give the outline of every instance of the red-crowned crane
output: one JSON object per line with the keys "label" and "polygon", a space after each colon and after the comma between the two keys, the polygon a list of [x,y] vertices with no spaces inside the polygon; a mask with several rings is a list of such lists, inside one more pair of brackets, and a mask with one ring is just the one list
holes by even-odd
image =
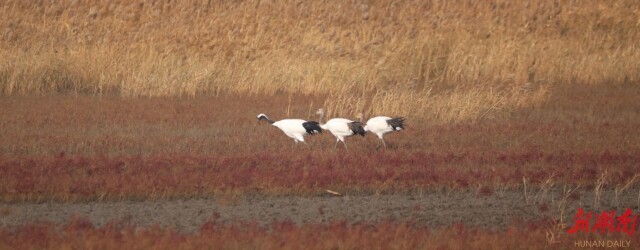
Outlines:
{"label": "red-crowned crane", "polygon": [[359,135],[364,136],[366,132],[363,127],[361,122],[351,120],[342,118],[334,118],[329,120],[324,124],[322,124],[322,120],[325,114],[323,109],[321,108],[317,110],[316,115],[320,116],[319,120],[321,128],[330,131],[337,139],[334,148],[338,145],[338,142],[342,142],[347,150],[348,148],[345,142],[345,137],[355,135]]}
{"label": "red-crowned crane", "polygon": [[[405,118],[401,117],[392,118],[384,116],[379,116],[371,118],[367,121],[364,127],[364,131],[369,131],[377,135],[382,142],[386,149],[386,144],[382,137],[389,132],[398,131],[404,129],[404,122]],[[362,121],[363,120],[363,116],[360,112],[357,117]]]}
{"label": "red-crowned crane", "polygon": [[260,114],[257,116],[258,122],[264,120],[283,131],[286,135],[292,138],[296,144],[300,141],[306,145],[310,148],[310,147],[304,140],[304,135],[308,134],[313,135],[320,133],[322,133],[322,129],[317,121],[308,121],[300,119],[286,119],[280,120],[275,122],[269,118],[264,114]]}

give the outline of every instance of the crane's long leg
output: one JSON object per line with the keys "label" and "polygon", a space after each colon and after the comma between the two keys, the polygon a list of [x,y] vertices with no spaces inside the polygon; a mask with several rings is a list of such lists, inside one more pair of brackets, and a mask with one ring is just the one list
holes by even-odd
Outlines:
{"label": "crane's long leg", "polygon": [[376,149],[379,149],[380,147],[380,142],[382,142],[383,145],[386,150],[386,144],[384,140],[383,139],[383,134],[378,133],[375,135],[377,135],[380,140],[380,141],[378,141],[376,145]]}
{"label": "crane's long leg", "polygon": [[345,142],[346,141],[342,141],[343,145],[344,143],[345,149],[349,150],[348,149],[348,148]]}
{"label": "crane's long leg", "polygon": [[383,138],[384,134],[380,133],[377,134],[377,135],[382,142],[383,145],[386,150],[386,144]]}
{"label": "crane's long leg", "polygon": [[310,150],[311,148],[305,141],[302,141]]}
{"label": "crane's long leg", "polygon": [[336,148],[340,140],[337,138],[336,141],[336,143],[335,143],[333,148]]}

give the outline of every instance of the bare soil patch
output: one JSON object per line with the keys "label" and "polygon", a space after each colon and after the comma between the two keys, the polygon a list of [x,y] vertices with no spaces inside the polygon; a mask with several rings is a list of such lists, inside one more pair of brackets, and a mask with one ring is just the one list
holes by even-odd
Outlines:
{"label": "bare soil patch", "polygon": [[[313,197],[248,195],[233,199],[225,198],[143,201],[97,202],[75,203],[26,203],[0,204],[2,215],[0,227],[11,228],[31,222],[44,221],[63,223],[75,216],[88,218],[95,225],[100,226],[112,221],[122,221],[141,227],[147,227],[155,224],[187,233],[195,232],[204,223],[209,220],[225,223],[248,222],[255,222],[261,225],[268,225],[273,222],[290,221],[299,225],[310,223],[325,223],[333,221],[345,221],[349,223],[375,223],[388,220],[402,222],[411,222],[431,228],[436,228],[458,224],[496,230],[504,229],[515,221],[544,221],[564,216],[564,220],[570,222],[578,207],[595,212],[610,210],[623,211],[627,208],[638,209],[640,189],[636,188],[618,195],[617,199],[613,190],[605,190],[601,195],[599,208],[594,207],[595,192],[585,189],[575,191],[572,195],[564,195],[562,190],[538,191],[530,192],[526,201],[523,190],[499,192],[489,196],[482,196],[472,193],[451,193],[439,192],[419,194],[399,194],[340,196],[317,196]],[[562,202],[564,196],[566,203]]]}

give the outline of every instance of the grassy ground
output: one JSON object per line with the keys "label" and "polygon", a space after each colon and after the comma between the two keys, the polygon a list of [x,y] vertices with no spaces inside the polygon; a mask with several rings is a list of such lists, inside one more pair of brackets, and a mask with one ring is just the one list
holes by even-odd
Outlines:
{"label": "grassy ground", "polygon": [[[576,243],[584,245],[583,241],[614,241],[608,236],[596,234],[587,236],[578,234],[572,235],[563,234],[562,237],[547,229],[545,223],[515,223],[508,230],[495,232],[476,228],[468,228],[461,225],[437,230],[432,230],[407,223],[397,223],[389,222],[372,225],[368,224],[349,225],[345,223],[335,222],[324,225],[312,225],[296,226],[290,223],[275,223],[267,229],[250,223],[227,225],[211,221],[204,224],[196,235],[183,235],[172,230],[155,227],[137,230],[124,222],[115,222],[103,227],[95,227],[88,221],[81,219],[75,219],[62,226],[62,231],[52,224],[35,224],[27,225],[14,232],[0,231],[0,247],[17,248],[47,248],[51,249],[72,248],[94,249],[98,248],[157,249],[198,249],[214,247],[228,249],[358,249],[362,248],[373,249],[547,249],[563,249],[572,248]],[[623,235],[615,240],[633,246],[639,244],[638,238]]]}
{"label": "grassy ground", "polygon": [[274,194],[311,194],[333,189],[343,192],[397,192],[442,189],[473,189],[488,194],[499,188],[520,188],[526,182],[535,185],[549,181],[559,184],[594,186],[604,174],[607,187],[623,186],[633,179],[639,168],[640,138],[636,135],[640,125],[640,106],[634,100],[639,90],[633,85],[622,85],[615,88],[557,88],[549,102],[533,108],[515,110],[501,118],[489,118],[474,122],[442,124],[407,115],[407,130],[386,136],[390,148],[384,150],[376,148],[377,138],[371,135],[348,138],[349,152],[343,148],[333,149],[335,139],[328,133],[307,138],[313,149],[298,145],[276,128],[256,121],[256,114],[264,112],[276,119],[287,117],[311,118],[319,98],[304,96],[287,97],[231,96],[192,99],[95,97],[8,97],[2,99],[0,144],[2,180],[0,188],[3,200],[57,200],[186,197],[225,193],[264,192]]}
{"label": "grassy ground", "polygon": [[[638,1],[525,1],[460,2],[454,1],[325,1],[303,2],[274,1],[214,3],[198,1],[29,1],[7,0],[0,5],[0,202],[14,202],[152,199],[255,193],[286,195],[313,195],[330,189],[345,193],[390,193],[438,190],[470,190],[484,196],[510,188],[565,186],[617,190],[635,187],[640,169],[640,110],[639,13]],[[276,230],[220,228],[193,236],[179,235],[165,229],[94,228],[81,222],[72,222],[66,232],[53,225],[34,225],[0,233],[0,247],[100,248],[169,246],[198,248],[204,244],[225,244],[229,248],[308,248],[350,248],[371,244],[372,248],[418,248],[436,240],[444,246],[473,247],[537,248],[550,232],[540,229],[491,232],[447,228],[440,233],[391,223],[370,226],[275,226]],[[324,106],[329,117],[354,118],[357,113],[407,117],[407,130],[387,136],[388,150],[377,149],[374,136],[347,139],[351,150],[331,149],[334,139],[328,134],[307,138],[313,149],[296,146],[277,129],[254,121],[257,114],[266,113],[275,119],[294,117],[314,120],[313,111]]]}

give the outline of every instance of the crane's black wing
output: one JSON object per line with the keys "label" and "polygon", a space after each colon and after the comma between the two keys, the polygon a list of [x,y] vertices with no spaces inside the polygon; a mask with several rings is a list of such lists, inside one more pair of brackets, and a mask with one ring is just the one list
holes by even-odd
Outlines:
{"label": "crane's black wing", "polygon": [[308,134],[313,135],[318,133],[322,133],[322,128],[320,127],[318,122],[314,121],[307,121],[302,124]]}
{"label": "crane's black wing", "polygon": [[404,120],[406,120],[402,117],[396,117],[398,118],[394,118],[387,120],[387,124],[393,128],[393,130],[397,130],[404,129]]}
{"label": "crane's black wing", "polygon": [[361,122],[355,121],[347,124],[350,129],[354,134],[354,135],[358,135],[365,136],[366,131],[365,131]]}

